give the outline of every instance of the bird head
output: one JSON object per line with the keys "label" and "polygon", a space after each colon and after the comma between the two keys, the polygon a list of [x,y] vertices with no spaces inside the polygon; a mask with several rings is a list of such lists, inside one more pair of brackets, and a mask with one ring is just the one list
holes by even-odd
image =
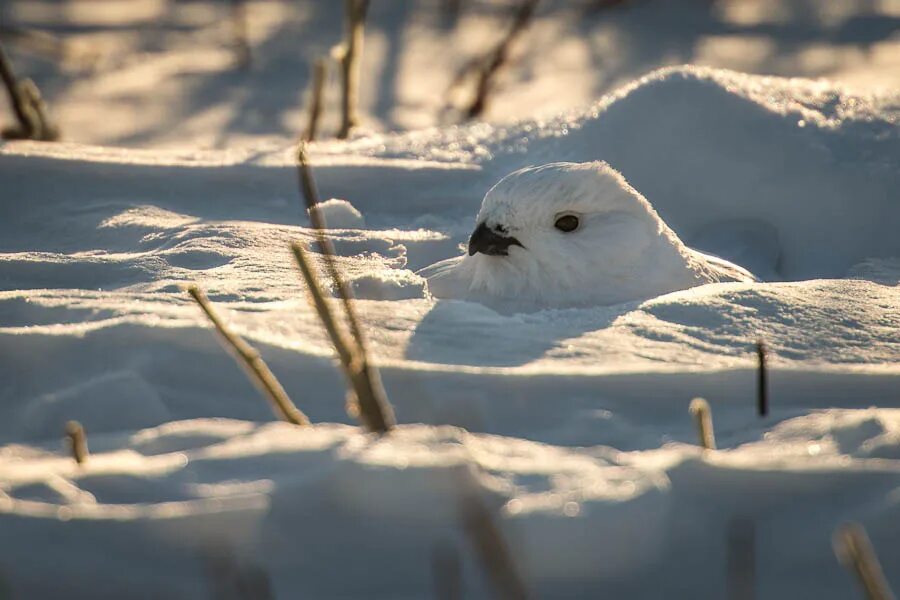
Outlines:
{"label": "bird head", "polygon": [[540,304],[578,304],[572,298],[583,298],[583,303],[617,300],[617,282],[626,287],[646,269],[650,245],[682,246],[677,237],[662,221],[647,201],[616,171],[604,162],[585,163],[555,163],[518,170],[503,178],[485,196],[463,261],[471,275],[469,289],[489,296],[531,298]]}

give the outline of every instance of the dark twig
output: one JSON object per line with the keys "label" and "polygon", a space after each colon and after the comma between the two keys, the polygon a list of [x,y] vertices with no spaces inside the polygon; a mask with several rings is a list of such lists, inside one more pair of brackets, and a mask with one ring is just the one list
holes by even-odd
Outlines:
{"label": "dark twig", "polygon": [[327,73],[327,62],[324,58],[319,58],[314,62],[313,69],[313,73],[312,84],[310,92],[307,130],[303,136],[304,141],[310,142],[315,140],[317,135],[319,122],[321,114],[324,86]]}
{"label": "dark twig", "polygon": [[[488,98],[492,88],[494,78],[508,58],[511,46],[527,28],[533,16],[539,0],[523,0],[515,14],[513,22],[507,34],[482,63],[484,65],[478,76],[474,99],[465,111],[465,118],[474,119],[482,115],[487,106]],[[466,76],[461,73],[456,80],[462,80]]]}
{"label": "dark twig", "polygon": [[466,533],[483,566],[497,597],[507,600],[520,600],[529,597],[526,588],[513,560],[508,546],[499,528],[493,515],[473,490],[463,495],[461,506],[461,520]]}
{"label": "dark twig", "polygon": [[31,79],[17,80],[10,61],[0,45],[0,77],[8,93],[13,111],[18,122],[18,127],[4,129],[3,137],[9,139],[29,139],[43,141],[53,141],[59,138],[59,130],[50,122],[46,105],[42,98],[39,90]]}
{"label": "dark twig", "polygon": [[456,548],[447,541],[434,547],[432,557],[432,571],[435,595],[438,600],[459,600],[462,596],[462,575],[460,557]]}
{"label": "dark twig", "polygon": [[230,19],[237,66],[241,68],[247,68],[251,65],[252,59],[251,49],[249,41],[248,24],[248,9],[245,0],[230,0]]}
{"label": "dark twig", "polygon": [[341,125],[338,135],[338,139],[346,139],[353,128],[357,127],[359,123],[358,106],[360,74],[361,69],[360,64],[364,40],[364,26],[369,4],[369,0],[345,0],[345,39],[343,44],[340,64],[341,64],[342,95],[341,100]]}
{"label": "dark twig", "polygon": [[702,447],[707,450],[716,450],[716,445],[711,410],[707,401],[702,398],[694,398],[689,405],[689,411],[694,418],[697,426],[699,442]]}
{"label": "dark twig", "polygon": [[66,436],[69,448],[72,455],[77,464],[81,465],[85,463],[89,455],[86,435],[82,426],[78,421],[71,421],[67,422],[65,429]]}
{"label": "dark twig", "polygon": [[336,253],[330,239],[325,236],[326,222],[319,208],[319,196],[305,149],[305,143],[301,142],[297,154],[300,186],[326,269],[343,307],[350,334],[349,339],[344,336],[324,297],[324,293],[302,245],[298,243],[292,244],[292,250],[310,291],[312,304],[316,309],[337,352],[354,393],[359,417],[371,432],[385,433],[395,426],[393,412],[383,387],[378,369],[369,361],[366,340],[355,307],[352,292],[340,274],[336,262]]}
{"label": "dark twig", "polygon": [[766,346],[761,339],[756,344],[756,350],[758,362],[757,375],[757,409],[759,417],[765,417],[768,413],[769,408],[768,395],[768,351]]}
{"label": "dark twig", "polygon": [[196,286],[189,286],[187,291],[200,307],[215,327],[226,347],[240,363],[244,365],[248,374],[270,401],[273,409],[277,416],[283,420],[294,424],[303,426],[309,424],[308,418],[292,402],[278,380],[265,363],[257,351],[235,333],[231,331],[215,312],[210,302],[203,292]]}
{"label": "dark twig", "polygon": [[756,596],[755,589],[755,530],[753,521],[745,518],[735,518],[730,521],[727,532],[727,600],[754,600]]}
{"label": "dark twig", "polygon": [[856,523],[847,523],[838,528],[834,536],[834,547],[837,558],[845,568],[853,573],[864,590],[868,600],[894,600],[894,596],[884,576],[880,563],[869,539],[863,527]]}

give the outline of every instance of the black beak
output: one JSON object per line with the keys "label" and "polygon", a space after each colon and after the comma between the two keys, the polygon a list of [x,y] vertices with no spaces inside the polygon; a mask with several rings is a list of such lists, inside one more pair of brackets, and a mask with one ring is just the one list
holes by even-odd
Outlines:
{"label": "black beak", "polygon": [[515,245],[525,247],[514,237],[507,237],[497,233],[487,227],[485,223],[480,223],[472,234],[469,240],[468,249],[468,254],[471,256],[479,252],[487,255],[496,256],[507,256],[509,247]]}

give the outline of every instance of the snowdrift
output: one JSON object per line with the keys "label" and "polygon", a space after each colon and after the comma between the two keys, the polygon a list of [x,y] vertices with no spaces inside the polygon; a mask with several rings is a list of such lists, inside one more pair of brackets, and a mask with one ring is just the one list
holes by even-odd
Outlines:
{"label": "snowdrift", "polygon": [[[900,363],[900,143],[895,96],[859,96],[830,83],[766,78],[686,67],[656,72],[581,112],[503,127],[478,125],[317,144],[311,152],[320,189],[351,228],[331,231],[402,427],[381,441],[345,424],[343,382],[290,259],[287,242],[311,238],[297,195],[291,148],[265,147],[252,152],[148,152],[57,144],[8,143],[0,147],[0,356],[0,523],[0,581],[21,595],[40,597],[195,597],[207,593],[218,554],[267,576],[277,596],[418,598],[430,594],[430,555],[437,544],[460,548],[467,594],[488,593],[454,517],[459,489],[471,485],[497,510],[529,587],[539,596],[723,597],[727,538],[734,527],[754,523],[759,597],[847,598],[853,584],[835,563],[828,540],[838,522],[852,518],[867,524],[890,579],[900,582],[897,517]],[[627,305],[503,315],[475,303],[431,300],[414,270],[458,253],[487,187],[516,167],[553,161],[600,160],[620,170],[685,242],[748,266],[774,265],[760,284],[713,284]],[[190,281],[203,287],[237,331],[258,347],[293,398],[318,426],[306,431],[275,423],[179,286]],[[761,420],[753,413],[753,343],[761,336],[772,350],[771,415]],[[698,394],[711,401],[721,451],[703,453],[696,447],[687,402]],[[83,469],[62,455],[59,439],[66,419],[84,423],[93,455]]]}

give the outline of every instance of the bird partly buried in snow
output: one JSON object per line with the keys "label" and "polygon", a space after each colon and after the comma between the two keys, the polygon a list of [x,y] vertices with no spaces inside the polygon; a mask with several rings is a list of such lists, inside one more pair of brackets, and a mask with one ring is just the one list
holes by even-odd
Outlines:
{"label": "bird partly buried in snow", "polygon": [[438,262],[420,271],[433,297],[475,301],[503,311],[518,311],[614,304],[645,299],[707,283],[756,280],[753,275],[741,267],[685,246],[640,193],[627,183],[623,176],[604,162],[583,163],[555,163],[521,169],[503,178],[485,196],[465,255]]}

